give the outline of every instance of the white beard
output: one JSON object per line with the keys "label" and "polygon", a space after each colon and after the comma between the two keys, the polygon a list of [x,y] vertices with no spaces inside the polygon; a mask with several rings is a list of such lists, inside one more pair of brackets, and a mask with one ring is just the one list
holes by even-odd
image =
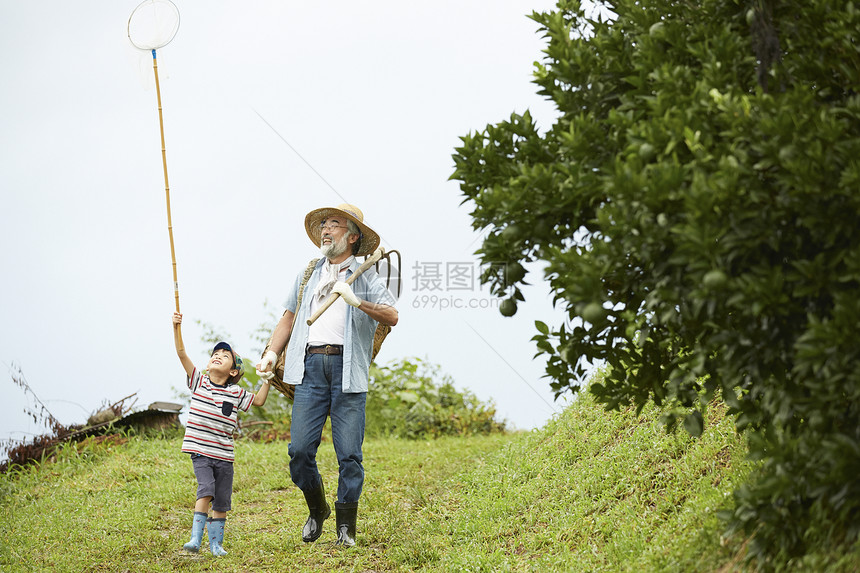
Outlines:
{"label": "white beard", "polygon": [[[336,258],[345,253],[348,247],[348,234],[344,233],[340,239],[328,244],[324,244],[323,241],[326,235],[321,238],[320,251],[322,255],[329,259]],[[328,238],[332,238],[329,234]]]}

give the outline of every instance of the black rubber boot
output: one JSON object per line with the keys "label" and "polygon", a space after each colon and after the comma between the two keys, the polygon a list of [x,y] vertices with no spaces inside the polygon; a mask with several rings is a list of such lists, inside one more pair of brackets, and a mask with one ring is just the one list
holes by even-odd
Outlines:
{"label": "black rubber boot", "polygon": [[337,538],[335,545],[350,547],[355,545],[357,513],[358,502],[335,502]]}
{"label": "black rubber boot", "polygon": [[309,516],[302,530],[302,538],[304,542],[312,542],[319,538],[322,532],[322,523],[331,515],[331,508],[327,502],[324,488],[321,481],[318,487],[311,490],[303,491],[309,511]]}

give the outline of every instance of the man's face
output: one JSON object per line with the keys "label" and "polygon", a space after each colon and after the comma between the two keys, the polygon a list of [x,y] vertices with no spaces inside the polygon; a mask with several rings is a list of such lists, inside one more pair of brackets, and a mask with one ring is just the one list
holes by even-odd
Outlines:
{"label": "man's face", "polygon": [[349,246],[348,236],[347,220],[339,217],[331,217],[322,221],[321,226],[321,236],[320,251],[326,257],[330,259],[336,258],[344,254]]}

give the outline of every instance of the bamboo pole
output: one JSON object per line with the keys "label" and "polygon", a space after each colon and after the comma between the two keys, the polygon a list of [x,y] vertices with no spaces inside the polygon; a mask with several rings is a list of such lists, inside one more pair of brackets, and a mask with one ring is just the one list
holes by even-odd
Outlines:
{"label": "bamboo pole", "polygon": [[[163,124],[163,115],[158,74],[157,58],[155,48],[152,51],[155,82],[157,97],[163,169],[167,212],[167,221],[171,256],[175,298],[175,308],[177,313],[180,313],[179,296],[178,279],[172,223],[170,201],[170,196],[164,131]],[[175,336],[179,344],[177,348],[184,351],[184,346],[181,336],[180,325],[175,325]]]}

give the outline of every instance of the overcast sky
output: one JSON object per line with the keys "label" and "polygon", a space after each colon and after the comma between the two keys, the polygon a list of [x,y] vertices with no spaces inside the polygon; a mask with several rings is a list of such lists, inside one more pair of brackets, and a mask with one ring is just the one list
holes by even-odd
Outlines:
{"label": "overcast sky", "polygon": [[[454,180],[452,154],[461,136],[530,109],[543,129],[554,122],[555,108],[536,94],[531,72],[545,45],[528,13],[552,9],[550,0],[507,0],[253,2],[177,1],[182,23],[173,42],[157,51],[184,338],[192,360],[202,365],[208,356],[198,319],[228,333],[240,354],[257,356],[252,332],[269,317],[266,302],[278,313],[295,276],[317,252],[303,230],[304,215],[314,208],[349,202],[358,205],[387,248],[403,253],[403,293],[399,302],[400,320],[376,360],[383,365],[411,355],[439,365],[459,386],[496,403],[501,417],[520,429],[539,427],[564,406],[553,401],[542,359],[533,360],[534,319],[556,324],[562,320],[536,267],[529,275],[528,300],[513,319],[500,316],[490,293],[468,277],[480,273],[474,251],[481,245]],[[174,304],[158,117],[151,54],[134,49],[127,38],[127,21],[138,2],[108,1],[77,2],[0,0],[0,47],[3,53],[0,95],[0,265],[0,361],[3,365],[0,437],[22,438],[43,431],[22,413],[33,404],[12,382],[10,368],[19,365],[31,387],[63,424],[80,423],[99,406],[137,392],[139,406],[175,398],[172,388],[184,384],[184,373],[173,348],[171,317]]]}

